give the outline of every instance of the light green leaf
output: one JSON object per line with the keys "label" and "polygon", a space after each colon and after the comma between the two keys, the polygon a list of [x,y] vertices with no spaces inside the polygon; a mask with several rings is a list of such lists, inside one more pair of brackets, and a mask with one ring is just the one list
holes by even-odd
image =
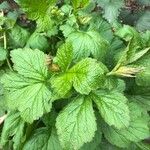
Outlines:
{"label": "light green leaf", "polygon": [[113,38],[113,34],[111,25],[103,18],[99,15],[101,14],[94,12],[96,13],[92,13],[92,19],[90,21],[89,30],[94,30],[99,32],[102,37],[110,42],[111,42]]}
{"label": "light green leaf", "polygon": [[4,126],[2,131],[1,140],[1,145],[3,145],[3,146],[9,141],[9,137],[12,137],[13,135],[13,142],[14,142],[13,146],[14,150],[19,150],[22,143],[24,139],[24,130],[25,124],[23,120],[21,119],[20,114],[19,112],[13,111],[11,112],[9,112],[6,119],[4,123]]}
{"label": "light green leaf", "polygon": [[133,101],[133,102],[138,104],[139,105],[144,109],[148,111],[150,111],[150,96],[149,91],[148,93],[140,94],[139,92],[139,95],[135,94],[136,95],[129,96],[129,100]]}
{"label": "light green leaf", "polygon": [[5,60],[7,57],[7,51],[2,47],[0,47],[0,62]]}
{"label": "light green leaf", "polygon": [[149,60],[150,56],[150,53],[148,52],[147,54],[142,57],[135,63],[133,64],[136,66],[143,68],[143,70],[139,73],[137,74],[136,78],[136,82],[138,85],[147,87],[150,86],[150,58]]}
{"label": "light green leaf", "polygon": [[[82,94],[88,94],[91,90],[95,89],[98,85],[100,85],[99,81],[102,80],[103,80],[103,75],[105,71],[104,72],[103,66],[105,66],[101,63],[97,63],[96,60],[89,58],[85,58],[87,59],[84,59],[75,65],[70,69],[64,73],[59,74],[59,75],[52,78],[51,83],[52,86],[55,92],[62,97],[66,95],[72,87],[73,86],[77,92],[81,93]],[[102,81],[101,85],[103,83]]]}
{"label": "light green leaf", "polygon": [[133,43],[138,46],[141,47],[143,45],[140,34],[138,32],[135,28],[128,25],[123,25],[123,27],[118,29],[116,33],[115,34],[121,38],[128,42],[132,39],[133,39]]}
{"label": "light green leaf", "polygon": [[38,128],[40,129],[35,130],[35,132],[31,137],[25,144],[23,148],[23,150],[30,150],[28,149],[37,150],[51,150],[49,149],[56,150],[62,150],[62,149],[59,142],[57,134],[56,135],[56,130],[53,128],[51,132],[48,128],[44,127],[42,128]]}
{"label": "light green leaf", "polygon": [[[4,94],[4,89],[0,81],[0,116],[1,118],[4,114],[5,115],[6,110],[7,110],[5,97]],[[1,77],[1,71],[0,73],[0,79]]]}
{"label": "light green leaf", "polygon": [[68,24],[64,24],[66,25],[62,25],[61,24],[60,29],[65,37],[68,37],[70,35],[68,34],[72,34],[71,33],[76,31],[77,30],[70,25]]}
{"label": "light green leaf", "polygon": [[98,5],[102,7],[104,11],[104,16],[103,14],[104,18],[105,18],[111,23],[116,20],[119,15],[120,11],[119,13],[120,9],[124,6],[124,1],[122,0],[114,0],[116,1],[110,0],[97,0],[97,3],[100,4]]}
{"label": "light green leaf", "polygon": [[26,121],[31,123],[32,122],[40,117],[45,113],[49,112],[51,108],[51,104],[50,100],[51,96],[51,93],[47,85],[48,75],[47,67],[44,63],[45,59],[45,54],[42,52],[38,50],[24,49],[19,49],[11,51],[12,60],[14,63],[14,68],[18,71],[18,75],[17,73],[13,73],[5,74],[2,79],[2,83],[3,83],[5,88],[7,91],[6,95],[7,99],[8,105],[11,109],[17,109],[20,111],[22,118]]}
{"label": "light green leaf", "polygon": [[95,134],[96,128],[97,130],[96,123],[96,119],[93,111],[92,102],[88,97],[76,97],[71,103],[66,106],[58,116],[56,120],[56,126],[59,138],[60,141],[63,148],[69,150],[75,149],[79,149],[83,144],[91,141]]}
{"label": "light green leaf", "polygon": [[89,0],[72,0],[71,2],[74,8],[76,9],[83,8],[89,4]]}
{"label": "light green leaf", "polygon": [[6,90],[8,90],[8,92],[6,96],[9,108],[15,109],[16,108],[20,111],[21,115],[22,118],[26,121],[31,123],[32,122],[40,117],[45,113],[49,112],[51,108],[51,103],[48,101],[50,101],[51,93],[47,86],[41,81],[39,81],[35,79],[30,78],[26,78],[19,74],[11,73],[12,74],[7,74],[3,77],[2,81]]}
{"label": "light green leaf", "polygon": [[63,72],[67,71],[72,61],[73,55],[73,51],[71,43],[66,43],[62,45],[58,50],[56,56],[54,60],[60,67]]}
{"label": "light green leaf", "polygon": [[128,59],[129,63],[132,63],[136,61],[146,54],[150,49],[150,47],[148,48],[144,48],[146,49],[141,50],[136,53],[135,54],[132,58],[131,56],[129,61]]}
{"label": "light green leaf", "polygon": [[143,71],[137,75],[136,79],[136,83],[141,86],[150,86],[150,67],[148,68],[147,68]]}
{"label": "light green leaf", "polygon": [[92,141],[84,144],[80,149],[81,150],[98,150],[96,149],[100,146],[98,145],[101,144],[102,137],[102,133],[100,128],[98,125],[98,128]]}
{"label": "light green leaf", "polygon": [[114,126],[119,129],[122,128],[127,127],[129,124],[130,119],[129,115],[129,111],[127,103],[127,99],[123,94],[118,92],[119,91],[106,91],[100,90],[102,91],[98,91],[92,94],[91,95],[92,100],[95,102],[99,110],[101,115],[105,121],[105,122],[111,126],[113,125]]}
{"label": "light green leaf", "polygon": [[49,46],[49,45],[48,41],[46,37],[40,33],[36,32],[34,32],[30,37],[27,42],[26,47],[28,47],[32,49],[38,49],[42,51],[44,51],[48,50]]}
{"label": "light green leaf", "polygon": [[149,119],[148,116],[141,107],[134,103],[130,103],[130,113],[131,119],[129,127],[119,130],[113,127],[108,126],[104,125],[103,127],[103,131],[106,138],[109,142],[119,147],[126,147],[128,146],[130,142],[140,142],[140,141],[145,139],[149,137],[150,133],[148,126]]}
{"label": "light green leaf", "polygon": [[14,69],[18,71],[18,73],[26,77],[33,78],[37,80],[43,81],[47,78],[48,74],[48,70],[46,64],[46,55],[44,53],[37,49],[33,50],[29,48],[26,48],[22,49],[18,49],[11,51],[11,54],[12,60],[14,64]]}
{"label": "light green leaf", "polygon": [[16,2],[20,5],[22,10],[27,13],[29,19],[34,20],[38,21],[37,22],[37,29],[39,32],[42,31],[46,31],[52,28],[53,24],[53,21],[51,20],[50,13],[50,7],[54,5],[56,1],[57,0],[31,0],[33,1],[27,0],[16,0]]}
{"label": "light green leaf", "polygon": [[67,41],[71,42],[73,46],[73,48],[74,60],[77,61],[87,57],[91,54],[97,59],[103,60],[106,53],[106,51],[108,47],[108,42],[104,39],[101,37],[99,33],[93,30],[94,31],[83,32],[79,31],[73,32],[68,36]]}

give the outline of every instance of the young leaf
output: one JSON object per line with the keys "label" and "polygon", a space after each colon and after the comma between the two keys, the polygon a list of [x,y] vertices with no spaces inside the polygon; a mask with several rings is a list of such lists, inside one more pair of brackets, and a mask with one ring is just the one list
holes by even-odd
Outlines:
{"label": "young leaf", "polygon": [[25,144],[23,148],[23,150],[30,150],[28,149],[37,150],[46,150],[50,149],[55,150],[62,150],[62,149],[59,142],[57,134],[55,129],[53,128],[51,132],[48,128],[44,127],[42,128],[38,128],[40,129],[35,130],[35,132],[31,137]]}
{"label": "young leaf", "polygon": [[128,42],[132,39],[133,39],[133,43],[137,46],[142,47],[143,44],[141,38],[140,33],[134,28],[128,25],[123,25],[123,27],[118,30],[117,31],[115,34],[126,41],[128,41]]}
{"label": "young leaf", "polygon": [[103,14],[104,18],[105,18],[111,23],[115,21],[119,15],[120,11],[119,13],[120,9],[124,6],[124,1],[122,0],[114,0],[116,1],[110,0],[97,0],[97,2],[99,5],[100,6],[104,9],[104,16]]}
{"label": "young leaf", "polygon": [[3,145],[3,146],[9,141],[9,137],[12,137],[13,135],[13,143],[14,141],[13,147],[15,150],[19,150],[24,138],[23,135],[24,137],[24,132],[25,122],[21,119],[20,114],[20,113],[16,111],[11,111],[13,112],[9,112],[6,119],[4,123],[4,126],[2,131],[1,140],[1,145]]}
{"label": "young leaf", "polygon": [[89,4],[89,0],[77,0],[79,1],[75,0],[73,0],[71,1],[74,8],[76,9],[83,8]]}
{"label": "young leaf", "polygon": [[56,120],[56,126],[58,133],[59,139],[63,148],[66,149],[70,150],[75,149],[79,149],[84,143],[89,142],[91,141],[95,134],[96,129],[97,131],[96,123],[96,119],[93,111],[92,102],[88,97],[77,97],[69,104],[65,107],[59,115]]}
{"label": "young leaf", "polygon": [[114,126],[119,129],[122,128],[127,127],[129,124],[130,119],[129,115],[129,111],[127,103],[127,99],[123,94],[116,91],[98,91],[92,94],[91,93],[91,98],[96,104],[99,110],[101,115],[105,121],[105,122],[111,126],[113,125]]}
{"label": "young leaf", "polygon": [[71,64],[73,56],[73,51],[71,43],[66,43],[64,44],[58,49],[57,54],[54,60],[60,67],[62,72],[64,72],[68,70],[70,64]]}
{"label": "young leaf", "polygon": [[58,76],[53,76],[55,77],[51,79],[51,84],[55,92],[62,97],[66,95],[72,87],[73,84],[73,86],[77,92],[81,93],[82,94],[87,94],[93,89],[96,87],[97,87],[98,81],[101,79],[103,79],[103,75],[105,71],[103,70],[103,66],[105,65],[97,63],[96,60],[89,58],[85,58],[87,59],[84,59],[75,65],[70,69],[64,73],[59,74]]}
{"label": "young leaf", "polygon": [[16,2],[20,5],[22,10],[27,13],[29,19],[34,20],[38,21],[37,22],[37,29],[39,32],[44,31],[50,30],[51,29],[53,25],[53,21],[51,20],[50,13],[50,6],[53,6],[55,4],[56,0],[31,0],[33,1],[27,0],[16,0]]}
{"label": "young leaf", "polygon": [[12,51],[11,55],[14,63],[14,68],[18,71],[18,75],[17,73],[13,73],[5,74],[2,79],[2,83],[3,83],[5,88],[8,92],[7,93],[7,98],[8,104],[10,108],[15,109],[17,108],[20,112],[23,119],[28,122],[32,122],[40,117],[45,113],[50,111],[51,105],[50,101],[51,93],[51,92],[47,86],[48,73],[46,65],[44,64],[45,58],[45,57],[44,53],[38,50],[24,49],[18,49],[13,51]]}
{"label": "young leaf", "polygon": [[74,58],[75,61],[78,61],[89,56],[90,56],[91,53],[94,57],[95,58],[102,60],[103,60],[106,53],[106,51],[108,47],[108,42],[104,39],[101,37],[99,33],[93,30],[94,31],[83,32],[79,31],[73,32],[68,36],[67,41],[71,42],[73,46],[73,50]]}
{"label": "young leaf", "polygon": [[143,109],[141,109],[138,105],[134,103],[130,103],[130,111],[131,121],[129,127],[119,130],[113,127],[108,126],[104,126],[103,129],[104,134],[107,140],[111,143],[119,147],[127,147],[130,142],[138,142],[149,137],[150,133],[148,126],[149,119],[147,113],[146,115],[144,111],[143,113]]}

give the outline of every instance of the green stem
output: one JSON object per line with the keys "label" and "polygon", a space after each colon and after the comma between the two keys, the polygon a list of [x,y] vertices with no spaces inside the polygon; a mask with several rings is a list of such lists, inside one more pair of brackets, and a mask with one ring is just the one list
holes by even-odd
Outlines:
{"label": "green stem", "polygon": [[[4,48],[6,51],[7,47],[7,44],[6,33],[5,31],[3,35],[4,43]],[[9,59],[7,58],[6,60],[9,68],[12,72],[13,70],[10,63]]]}

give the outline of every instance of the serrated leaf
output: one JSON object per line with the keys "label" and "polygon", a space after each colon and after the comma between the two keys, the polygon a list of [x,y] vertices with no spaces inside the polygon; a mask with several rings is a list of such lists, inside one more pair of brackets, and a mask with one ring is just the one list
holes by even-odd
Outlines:
{"label": "serrated leaf", "polygon": [[10,108],[19,110],[23,119],[28,122],[32,122],[40,117],[45,113],[49,112],[51,108],[51,101],[50,103],[51,92],[48,87],[47,85],[48,73],[46,65],[44,64],[45,58],[45,57],[44,53],[38,50],[24,49],[18,49],[11,51],[11,53],[12,59],[14,63],[14,68],[19,72],[17,73],[13,73],[5,74],[2,79],[2,83],[4,84],[5,90],[7,90],[6,97],[7,97],[8,105]]}
{"label": "serrated leaf", "polygon": [[58,49],[55,59],[54,59],[56,63],[60,66],[61,70],[64,72],[68,70],[70,64],[71,64],[73,56],[73,52],[72,45],[71,43],[66,43],[64,44]]}
{"label": "serrated leaf", "polygon": [[22,49],[18,49],[11,51],[11,54],[10,54],[12,58],[11,58],[14,64],[14,69],[18,71],[18,73],[26,77],[33,78],[37,80],[38,80],[42,81],[46,79],[48,75],[48,71],[45,60],[46,59],[46,55],[44,53],[37,49],[33,50],[29,48],[26,48]]}
{"label": "serrated leaf", "polygon": [[75,149],[79,149],[84,143],[89,142],[91,141],[95,134],[96,128],[97,130],[96,123],[96,119],[93,111],[92,102],[88,97],[76,97],[71,103],[66,106],[58,116],[56,120],[56,126],[59,138],[60,141],[63,148],[66,149],[70,150]]}
{"label": "serrated leaf", "polygon": [[103,64],[100,64],[96,62],[96,60],[89,58],[85,58],[87,59],[84,59],[75,65],[70,69],[64,73],[59,74],[59,75],[54,77],[51,81],[51,84],[55,92],[61,97],[65,96],[70,90],[72,87],[73,86],[77,92],[81,93],[82,94],[88,94],[91,90],[96,88],[98,84],[99,80],[101,80],[103,79],[103,75],[105,71],[104,69],[103,71]]}
{"label": "serrated leaf", "polygon": [[94,31],[90,31],[86,32],[76,31],[77,32],[73,32],[68,36],[67,41],[71,42],[73,46],[73,50],[74,58],[75,61],[78,61],[89,56],[91,54],[97,59],[103,60],[106,53],[106,51],[108,46],[108,42],[104,39],[102,38],[98,32]]}
{"label": "serrated leaf", "polygon": [[16,2],[22,7],[20,8],[24,10],[23,11],[27,13],[29,19],[34,20],[36,20],[37,24],[37,31],[41,32],[42,31],[47,31],[52,28],[53,24],[53,21],[51,20],[50,13],[50,6],[53,6],[55,4],[56,0],[31,0],[33,1],[27,0],[16,0]]}
{"label": "serrated leaf", "polygon": [[144,109],[148,111],[150,111],[150,96],[149,91],[148,93],[140,94],[139,92],[139,95],[135,94],[136,95],[129,96],[129,100],[133,101],[133,102],[138,104],[139,105]]}
{"label": "serrated leaf", "polygon": [[30,34],[26,29],[22,28],[19,26],[13,26],[15,27],[11,29],[9,33],[9,44],[13,49],[16,48],[20,48],[24,47],[30,35]]}
{"label": "serrated leaf", "polygon": [[16,111],[11,111],[13,112],[9,112],[7,115],[7,117],[4,123],[4,126],[2,132],[1,139],[1,143],[3,146],[9,141],[9,137],[12,137],[13,135],[13,142],[14,142],[13,146],[14,150],[19,150],[24,138],[23,135],[24,137],[24,132],[25,122],[21,119],[20,114],[20,113]]}
{"label": "serrated leaf", "polygon": [[116,31],[115,35],[116,35],[128,42],[132,39],[133,39],[133,43],[137,46],[142,47],[143,45],[142,41],[143,42],[141,39],[141,35],[140,34],[135,28],[128,25],[122,25],[124,26],[120,28]]}
{"label": "serrated leaf", "polygon": [[102,7],[104,10],[104,14],[103,16],[111,23],[116,20],[119,15],[120,11],[119,13],[120,9],[124,6],[124,1],[122,0],[114,0],[116,1],[108,0],[97,0],[98,5]]}
{"label": "serrated leaf", "polygon": [[80,149],[81,150],[98,150],[96,149],[100,146],[98,145],[101,144],[102,137],[102,133],[100,128],[98,125],[98,128],[92,141],[84,144]]}
{"label": "serrated leaf", "polygon": [[112,27],[111,26],[104,18],[100,17],[100,14],[98,13],[92,13],[92,19],[90,21],[89,30],[94,30],[99,32],[102,37],[110,42],[112,41],[113,37]]}
{"label": "serrated leaf", "polygon": [[148,126],[148,122],[149,120],[148,115],[144,113],[143,109],[141,109],[138,105],[134,103],[130,103],[130,111],[131,119],[129,127],[119,130],[115,128],[108,126],[104,126],[103,129],[104,134],[107,140],[111,143],[119,147],[126,147],[132,142],[138,142],[145,139],[149,137],[150,133]]}
{"label": "serrated leaf", "polygon": [[53,128],[51,132],[48,128],[44,127],[42,128],[38,128],[40,129],[35,130],[35,132],[31,137],[25,144],[23,148],[23,150],[30,150],[28,149],[37,150],[46,150],[50,149],[55,150],[62,150],[62,149],[59,142],[57,134],[55,129]]}
{"label": "serrated leaf", "polygon": [[40,33],[36,32],[34,32],[30,37],[27,42],[26,47],[28,47],[32,49],[38,49],[42,51],[44,51],[48,50],[49,46],[49,45],[48,41],[46,37]]}
{"label": "serrated leaf", "polygon": [[102,91],[98,91],[92,94],[91,93],[91,98],[96,104],[99,110],[101,115],[105,121],[105,122],[111,126],[113,125],[114,126],[119,129],[122,128],[127,127],[129,124],[130,119],[129,115],[129,111],[127,103],[127,99],[123,94],[118,92],[119,91],[106,91],[100,90]]}

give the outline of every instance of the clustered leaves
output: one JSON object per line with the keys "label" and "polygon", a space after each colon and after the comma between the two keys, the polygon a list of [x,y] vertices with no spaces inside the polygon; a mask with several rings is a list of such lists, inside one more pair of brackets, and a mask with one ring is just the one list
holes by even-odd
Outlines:
{"label": "clustered leaves", "polygon": [[17,7],[12,8],[9,3],[5,1],[0,4],[0,75],[0,124],[1,128],[0,147],[3,149],[26,150],[99,150],[112,149],[117,150],[122,149],[129,150],[134,149],[150,150],[150,148],[146,141],[150,136],[150,30],[149,11],[146,9],[149,8],[150,4],[147,0],[126,1],[122,0],[69,0],[60,1],[54,0],[16,0],[12,3]]}

